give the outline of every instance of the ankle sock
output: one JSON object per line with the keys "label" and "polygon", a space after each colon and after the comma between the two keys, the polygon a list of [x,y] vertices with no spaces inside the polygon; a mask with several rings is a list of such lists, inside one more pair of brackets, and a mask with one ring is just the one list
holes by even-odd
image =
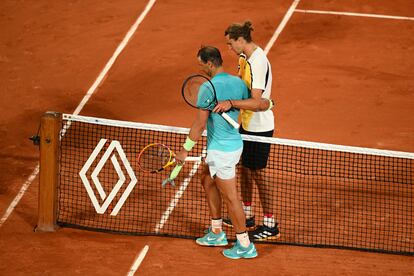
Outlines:
{"label": "ankle sock", "polygon": [[274,219],[273,214],[265,214],[264,217],[263,221],[265,226],[269,227],[270,228],[274,228],[276,224]]}
{"label": "ankle sock", "polygon": [[253,217],[252,203],[250,202],[242,202],[243,204],[243,208],[246,218],[248,219],[252,217]]}
{"label": "ankle sock", "polygon": [[250,245],[250,242],[249,237],[247,232],[246,231],[241,233],[236,233],[236,237],[240,244],[242,246],[246,248]]}
{"label": "ankle sock", "polygon": [[212,230],[214,233],[218,233],[222,232],[222,218],[216,218],[218,219],[213,218],[211,221],[211,224]]}

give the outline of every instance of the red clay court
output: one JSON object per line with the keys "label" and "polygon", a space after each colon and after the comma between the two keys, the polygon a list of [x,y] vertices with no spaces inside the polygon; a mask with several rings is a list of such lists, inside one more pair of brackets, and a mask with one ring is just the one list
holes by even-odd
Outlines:
{"label": "red clay court", "polygon": [[[259,258],[252,260],[228,260],[220,254],[221,249],[198,247],[193,240],[147,236],[129,236],[62,228],[52,233],[36,233],[38,197],[38,150],[27,138],[37,132],[41,115],[48,110],[127,121],[189,127],[194,113],[183,101],[180,94],[181,80],[198,69],[195,56],[200,45],[215,45],[222,51],[226,71],[236,74],[237,57],[226,47],[223,33],[228,24],[251,19],[254,27],[253,38],[263,49],[267,48],[273,71],[272,98],[276,100],[275,117],[276,131],[274,137],[414,153],[414,3],[409,0],[347,0],[205,1],[68,1],[64,2],[42,1],[33,2],[4,0],[0,4],[0,57],[1,95],[0,140],[2,144],[0,163],[0,275],[126,275],[132,270],[137,275],[245,275],[253,273],[276,275],[413,275],[414,258],[410,256],[272,244],[258,244]],[[140,266],[135,268],[137,256],[147,244],[149,249]],[[123,50],[112,60],[117,50]],[[123,40],[129,33],[131,40]]]}

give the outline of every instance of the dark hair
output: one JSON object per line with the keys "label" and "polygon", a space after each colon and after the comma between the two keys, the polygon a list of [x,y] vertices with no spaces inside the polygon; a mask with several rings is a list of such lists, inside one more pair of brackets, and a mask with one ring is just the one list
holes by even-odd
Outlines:
{"label": "dark hair", "polygon": [[240,37],[243,37],[246,41],[247,42],[251,42],[252,40],[251,35],[251,31],[253,31],[252,23],[249,21],[247,21],[242,24],[236,23],[230,25],[225,31],[225,36],[229,35],[229,38],[232,39],[236,40]]}
{"label": "dark hair", "polygon": [[215,47],[211,46],[202,46],[199,50],[196,56],[200,58],[202,62],[207,63],[208,61],[212,62],[215,67],[221,67],[223,62],[220,51]]}

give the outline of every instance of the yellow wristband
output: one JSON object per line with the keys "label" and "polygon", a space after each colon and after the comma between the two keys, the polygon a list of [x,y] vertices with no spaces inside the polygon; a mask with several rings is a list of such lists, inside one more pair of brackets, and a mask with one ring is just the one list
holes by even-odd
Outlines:
{"label": "yellow wristband", "polygon": [[269,99],[269,106],[267,110],[265,111],[270,110],[274,107],[274,103],[272,99]]}
{"label": "yellow wristband", "polygon": [[185,142],[183,145],[184,149],[187,151],[191,151],[194,146],[196,143],[196,142],[191,140],[188,135]]}

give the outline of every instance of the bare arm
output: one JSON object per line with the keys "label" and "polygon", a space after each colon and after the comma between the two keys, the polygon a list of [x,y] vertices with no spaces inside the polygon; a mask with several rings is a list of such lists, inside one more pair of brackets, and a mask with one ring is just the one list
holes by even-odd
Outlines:
{"label": "bare arm", "polygon": [[256,112],[259,111],[264,111],[268,110],[271,104],[269,99],[262,98],[262,91],[264,90],[258,89],[252,89],[251,94],[251,98],[243,100],[239,100],[223,101],[219,102],[213,110],[213,112],[223,112],[227,111],[233,107],[235,108],[254,111]]}
{"label": "bare arm", "polygon": [[196,141],[201,137],[203,131],[204,131],[209,115],[210,112],[207,110],[202,110],[200,109],[197,114],[197,116],[193,123],[189,133],[189,136],[191,140]]}
{"label": "bare arm", "polygon": [[[196,142],[201,136],[206,126],[207,121],[209,116],[209,111],[205,110],[199,110],[196,118],[193,123],[188,136],[192,141]],[[176,154],[175,159],[179,162],[183,162],[189,153],[183,148],[181,148],[181,150]]]}

